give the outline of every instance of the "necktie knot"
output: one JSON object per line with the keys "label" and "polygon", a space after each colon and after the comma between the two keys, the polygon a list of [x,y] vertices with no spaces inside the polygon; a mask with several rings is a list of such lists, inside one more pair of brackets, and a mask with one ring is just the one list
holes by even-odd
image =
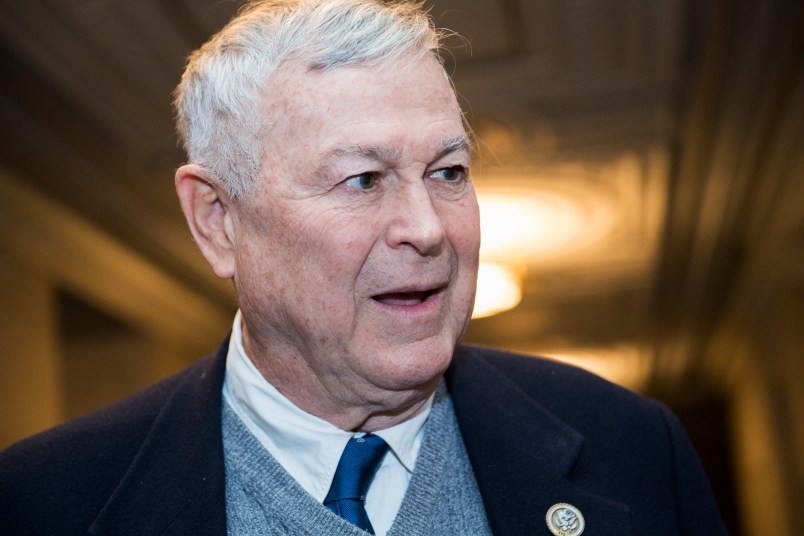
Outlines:
{"label": "necktie knot", "polygon": [[351,438],[347,444],[341,457],[335,473],[331,487],[324,501],[325,506],[346,520],[373,534],[373,530],[366,514],[364,503],[368,489],[379,466],[389,447],[381,437],[370,434],[360,438]]}

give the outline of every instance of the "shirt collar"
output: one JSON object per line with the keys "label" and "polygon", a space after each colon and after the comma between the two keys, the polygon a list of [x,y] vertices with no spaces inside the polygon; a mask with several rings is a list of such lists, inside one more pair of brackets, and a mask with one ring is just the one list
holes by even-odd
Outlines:
{"label": "shirt collar", "polygon": [[[271,454],[300,485],[320,501],[326,496],[341,455],[349,439],[356,434],[341,430],[332,424],[299,408],[283,395],[265,379],[245,352],[242,339],[241,314],[239,310],[235,317],[227,356],[226,371],[223,392],[224,398],[252,433]],[[413,471],[423,435],[424,424],[430,412],[434,395],[431,395],[424,407],[410,419],[395,426],[374,433],[386,441],[394,455],[409,473]]]}

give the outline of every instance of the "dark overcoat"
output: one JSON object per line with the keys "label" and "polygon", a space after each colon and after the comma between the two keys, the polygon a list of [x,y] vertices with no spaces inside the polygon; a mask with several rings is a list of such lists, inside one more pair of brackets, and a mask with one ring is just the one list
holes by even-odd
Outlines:
{"label": "dark overcoat", "polygon": [[[546,511],[555,503],[570,503],[585,517],[584,536],[673,535],[715,536],[725,534],[707,482],[694,451],[675,417],[665,407],[577,369],[556,362],[473,347],[459,347],[445,378],[494,535],[550,535],[545,520]],[[228,340],[216,354],[120,403],[20,442],[0,454],[0,533],[11,535],[226,535],[225,482],[221,424],[222,389]]]}

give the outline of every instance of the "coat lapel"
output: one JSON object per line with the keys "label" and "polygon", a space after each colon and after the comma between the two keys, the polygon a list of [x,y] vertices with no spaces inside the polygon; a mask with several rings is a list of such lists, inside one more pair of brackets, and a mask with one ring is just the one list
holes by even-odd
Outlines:
{"label": "coat lapel", "polygon": [[164,405],[141,449],[114,493],[91,527],[89,533],[97,535],[149,535],[226,534],[225,503],[225,487],[221,421],[222,387],[228,338],[214,359],[208,359],[191,368]]}
{"label": "coat lapel", "polygon": [[542,406],[484,358],[479,350],[459,347],[446,378],[460,428],[478,484],[493,534],[550,535],[545,519],[547,510],[556,503],[570,503],[584,515],[586,526],[585,534],[614,534],[625,536],[629,533],[629,507],[584,489],[582,475],[570,476],[577,460],[583,456],[584,437]]}

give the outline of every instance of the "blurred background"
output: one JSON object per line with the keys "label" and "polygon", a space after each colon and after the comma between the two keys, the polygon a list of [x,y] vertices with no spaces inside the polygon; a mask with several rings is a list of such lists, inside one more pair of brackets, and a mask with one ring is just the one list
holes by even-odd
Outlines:
{"label": "blurred background", "polygon": [[[446,61],[479,142],[474,171],[483,217],[483,260],[477,310],[466,340],[569,361],[667,403],[680,416],[700,452],[731,533],[737,535],[804,535],[804,148],[804,3],[792,0],[437,0],[430,2],[437,25],[455,30],[469,41],[450,38]],[[228,20],[240,3],[223,0],[4,0],[0,13],[0,315],[0,447],[62,421],[110,403],[214,350],[230,325],[235,305],[230,284],[216,280],[191,241],[173,192],[173,171],[184,160],[173,133],[170,102],[187,54]]]}

